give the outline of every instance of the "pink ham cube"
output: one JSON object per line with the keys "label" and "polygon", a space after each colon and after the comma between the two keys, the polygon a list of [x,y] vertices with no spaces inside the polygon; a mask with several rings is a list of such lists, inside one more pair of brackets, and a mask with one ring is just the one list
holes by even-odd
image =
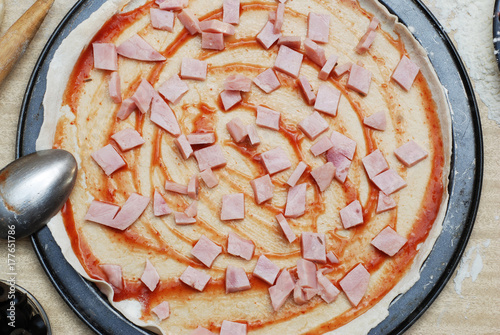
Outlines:
{"label": "pink ham cube", "polygon": [[188,32],[192,35],[196,34],[201,32],[200,24],[199,21],[191,10],[187,8],[185,8],[176,16],[179,20],[184,26]]}
{"label": "pink ham cube", "polygon": [[217,50],[219,51],[224,50],[225,46],[224,41],[224,37],[222,33],[216,33],[202,32],[202,42],[201,47],[202,49],[213,50]]}
{"label": "pink ham cube", "polygon": [[109,283],[115,288],[120,290],[123,289],[123,285],[122,268],[120,265],[108,264],[102,264],[98,266],[103,270],[103,271],[106,275],[108,279],[108,283]]}
{"label": "pink ham cube", "polygon": [[162,10],[163,9],[177,11],[179,11],[188,6],[188,0],[157,0],[156,2]]}
{"label": "pink ham cube", "polygon": [[179,136],[181,133],[179,125],[175,115],[166,102],[157,94],[153,98],[151,108],[150,120],[157,125],[169,133],[174,136]]}
{"label": "pink ham cube", "polygon": [[389,256],[393,256],[407,243],[407,239],[400,235],[393,229],[389,226],[385,227],[371,242],[372,245]]}
{"label": "pink ham cube", "polygon": [[225,125],[229,133],[235,142],[238,143],[242,142],[248,136],[247,129],[246,125],[237,117],[235,117]]}
{"label": "pink ham cube", "polygon": [[318,295],[327,303],[331,303],[336,300],[337,297],[340,292],[336,286],[329,280],[327,279],[321,271],[317,271],[316,276],[317,274],[318,290]]}
{"label": "pink ham cube", "polygon": [[220,335],[246,335],[247,333],[247,325],[242,323],[235,322],[223,320],[221,328]]}
{"label": "pink ham cube", "polygon": [[404,90],[409,91],[414,81],[420,70],[420,68],[406,56],[404,54],[391,77],[391,78],[399,84]]}
{"label": "pink ham cube", "polygon": [[362,264],[359,264],[351,270],[340,282],[340,285],[349,300],[353,306],[357,306],[361,300],[364,296],[368,287],[369,282],[370,278],[370,274]]}
{"label": "pink ham cube", "polygon": [[212,20],[207,20],[200,22],[200,27],[202,31],[202,32],[217,33],[221,33],[225,35],[234,35],[235,33],[235,27],[229,23],[223,22],[219,20],[211,19]]}
{"label": "pink ham cube", "polygon": [[387,124],[386,120],[386,116],[384,111],[380,111],[364,118],[363,120],[363,124],[371,128],[378,130],[384,131],[386,128],[386,124]]}
{"label": "pink ham cube", "polygon": [[325,84],[321,84],[319,87],[314,106],[314,109],[318,111],[326,114],[332,116],[336,116],[341,94],[340,91],[330,85]]}
{"label": "pink ham cube", "polygon": [[156,190],[155,189],[153,201],[154,213],[155,216],[161,216],[170,214],[174,211],[170,208],[161,194]]}
{"label": "pink ham cube", "polygon": [[258,107],[257,105],[257,113],[256,124],[259,126],[278,131],[279,130],[280,116],[281,114],[278,112],[273,110],[259,105]]}
{"label": "pink ham cube", "polygon": [[265,255],[261,255],[258,260],[255,268],[253,272],[254,276],[261,279],[267,283],[273,285],[278,275],[280,268],[266,257]]}
{"label": "pink ham cube", "polygon": [[292,187],[288,190],[286,206],[284,216],[294,218],[301,216],[305,213],[306,197],[306,182]]}
{"label": "pink ham cube", "polygon": [[151,84],[145,79],[143,79],[140,84],[131,98],[135,103],[137,107],[142,114],[147,113],[150,107],[152,100],[156,95],[156,92]]}
{"label": "pink ham cube", "polygon": [[255,179],[250,182],[251,186],[253,190],[256,203],[260,204],[268,200],[272,199],[274,190],[274,186],[268,173],[263,176]]}
{"label": "pink ham cube", "polygon": [[216,244],[204,235],[202,235],[191,251],[191,254],[207,267],[211,268],[214,261],[217,257],[222,251],[222,247]]}
{"label": "pink ham cube", "polygon": [[350,138],[336,131],[332,131],[332,134],[330,138],[333,144],[333,150],[343,155],[350,160],[352,160],[354,156],[356,148],[356,142]]}
{"label": "pink ham cube", "polygon": [[[289,47],[293,49],[299,50],[301,46],[301,37],[299,36],[281,36],[278,40],[278,45],[284,45]],[[272,13],[271,11],[270,14]]]}
{"label": "pink ham cube", "polygon": [[324,66],[326,62],[326,54],[324,49],[316,44],[315,42],[308,38],[306,38],[304,42],[304,47],[306,56],[312,61],[320,67]]}
{"label": "pink ham cube", "polygon": [[187,187],[186,185],[182,185],[175,182],[170,181],[166,180],[168,181],[165,181],[165,190],[176,193],[180,194],[187,195]]}
{"label": "pink ham cube", "polygon": [[122,43],[116,50],[118,54],[124,57],[137,60],[144,61],[153,61],[153,62],[166,60],[166,58],[156,50],[147,42],[141,37],[137,33]]}
{"label": "pink ham cube", "polygon": [[237,91],[248,92],[251,90],[251,86],[252,80],[240,74],[233,74],[226,78],[224,82],[224,90],[231,91]]}
{"label": "pink ham cube", "polygon": [[225,111],[227,111],[237,104],[242,101],[241,92],[239,91],[228,91],[226,90],[221,92],[220,97]]}
{"label": "pink ham cube", "polygon": [[272,175],[290,168],[291,164],[289,159],[285,151],[281,147],[277,147],[261,154],[261,157],[264,165],[269,174]]}
{"label": "pink ham cube", "polygon": [[151,309],[152,312],[157,315],[158,319],[161,321],[169,317],[170,313],[169,303],[165,301],[163,302]]}
{"label": "pink ham cube", "polygon": [[171,77],[160,86],[158,90],[159,93],[174,105],[178,103],[184,95],[189,89],[188,85],[183,81],[180,78],[177,74],[175,74]]}
{"label": "pink ham cube", "polygon": [[424,159],[428,156],[428,153],[423,149],[414,141],[410,140],[401,146],[395,149],[394,153],[399,160],[407,167],[411,167]]}
{"label": "pink ham cube", "polygon": [[325,191],[334,179],[336,169],[332,162],[327,162],[327,163],[321,166],[316,168],[311,171],[311,176],[313,177],[317,184],[321,192]]}
{"label": "pink ham cube", "polygon": [[389,169],[379,174],[371,179],[379,189],[387,195],[389,195],[407,186],[407,184],[401,176],[393,169]]}
{"label": "pink ham cube", "polygon": [[197,175],[194,175],[190,180],[187,186],[187,193],[189,197],[195,200],[198,200],[199,184],[199,179]]}
{"label": "pink ham cube", "polygon": [[363,217],[363,210],[359,200],[355,200],[347,206],[340,210],[340,216],[344,229],[348,229],[363,223],[364,222]]}
{"label": "pink ham cube", "polygon": [[215,143],[216,138],[215,137],[215,133],[193,133],[186,135],[188,141],[191,146],[198,145],[206,145]]}
{"label": "pink ham cube", "polygon": [[112,43],[92,43],[93,48],[94,68],[99,69],[113,71],[117,71],[118,67],[117,60],[117,55],[116,46]]}
{"label": "pink ham cube", "polygon": [[122,167],[126,165],[126,163],[110,143],[104,147],[92,153],[91,156],[94,160],[102,169],[106,175],[110,176],[114,172]]}
{"label": "pink ham cube", "polygon": [[240,8],[240,0],[224,0],[223,3],[223,22],[225,22],[231,24],[239,24]]}
{"label": "pink ham cube", "polygon": [[345,63],[336,67],[335,68],[333,71],[334,75],[338,77],[339,77],[349,72],[350,72],[351,68],[353,64],[350,62],[346,62],[348,63]]}
{"label": "pink ham cube", "polygon": [[349,78],[346,87],[355,91],[363,95],[367,95],[370,87],[372,75],[370,71],[360,66],[353,64],[351,68]]}
{"label": "pink ham cube", "polygon": [[184,159],[188,159],[193,153],[193,151],[185,135],[183,134],[182,134],[173,141]]}
{"label": "pink ham cube", "polygon": [[226,271],[226,276],[225,280],[226,288],[226,293],[232,293],[247,290],[251,288],[249,280],[243,268],[237,267],[228,264]]}
{"label": "pink ham cube", "polygon": [[371,153],[363,158],[362,159],[363,164],[366,172],[371,180],[372,179],[379,174],[389,169],[389,166],[386,161],[382,153],[379,149],[377,149]]}
{"label": "pink ham cube", "polygon": [[134,148],[140,146],[145,143],[144,139],[141,136],[135,129],[130,128],[126,128],[112,135],[111,137],[118,145],[122,151],[126,151]]}
{"label": "pink ham cube", "polygon": [[315,111],[302,121],[298,125],[299,129],[302,130],[307,137],[312,140],[316,139],[318,136],[329,128],[328,122],[317,112]]}
{"label": "pink ham cube", "polygon": [[214,145],[195,151],[194,155],[197,160],[200,171],[206,170],[206,169],[210,168],[212,169],[224,166],[226,165],[227,161],[225,158],[221,148],[219,144],[214,144]]}
{"label": "pink ham cube", "polygon": [[288,271],[289,270],[282,270],[277,279],[275,285],[270,287],[269,290],[272,306],[275,312],[276,311],[281,308],[292,291],[294,290],[295,284],[293,279]]}
{"label": "pink ham cube", "polygon": [[294,242],[296,240],[296,236],[285,217],[281,213],[275,216],[285,236],[289,242],[290,243]]}
{"label": "pink ham cube", "polygon": [[310,12],[308,16],[308,28],[307,37],[313,41],[321,43],[328,43],[329,38],[329,34],[330,14],[322,14]]}
{"label": "pink ham cube", "polygon": [[217,176],[213,173],[212,169],[208,168],[209,169],[203,170],[204,171],[200,172],[200,176],[205,183],[208,188],[212,188],[218,185],[219,182]]}
{"label": "pink ham cube", "polygon": [[282,44],[279,49],[278,54],[275,61],[274,68],[291,76],[295,78],[299,76],[300,69],[302,64],[303,56],[302,54]]}
{"label": "pink ham cube", "polygon": [[189,286],[199,291],[203,291],[206,286],[211,278],[208,274],[199,270],[195,269],[190,266],[188,266],[179,279],[184,283]]}
{"label": "pink ham cube", "polygon": [[121,103],[122,101],[121,90],[120,77],[117,71],[111,73],[109,80],[109,91],[110,97],[114,103]]}
{"label": "pink ham cube", "polygon": [[182,79],[189,79],[198,80],[202,81],[206,79],[208,63],[205,61],[189,58],[183,58],[181,65],[181,75],[180,75]]}
{"label": "pink ham cube", "polygon": [[274,91],[280,87],[281,86],[280,82],[273,69],[269,68],[261,73],[253,79],[253,82],[262,90],[266,93],[270,93]]}
{"label": "pink ham cube", "polygon": [[395,200],[389,196],[385,195],[382,191],[379,191],[377,204],[376,213],[378,214],[389,210],[395,208],[397,204]]}
{"label": "pink ham cube", "polygon": [[333,70],[333,69],[337,63],[338,59],[338,55],[331,55],[321,69],[318,75],[318,78],[322,80],[327,80]]}
{"label": "pink ham cube", "polygon": [[372,30],[368,30],[363,36],[356,47],[356,51],[358,54],[362,54],[366,52],[370,47],[374,41],[377,34],[376,32]]}
{"label": "pink ham cube", "polygon": [[301,236],[301,243],[302,257],[307,260],[320,263],[326,263],[326,248],[325,235],[320,233],[303,232]]}
{"label": "pink ham cube", "polygon": [[250,240],[245,239],[234,233],[230,232],[228,236],[227,252],[232,255],[240,257],[246,260],[251,260],[253,256],[255,247],[254,243]]}
{"label": "pink ham cube", "polygon": [[150,291],[154,291],[159,282],[160,278],[160,277],[157,271],[149,260],[150,259],[146,259],[146,263],[144,271],[140,279],[147,286]]}
{"label": "pink ham cube", "polygon": [[233,220],[239,220],[244,219],[245,215],[244,193],[237,193],[235,194],[227,194],[222,197],[222,207],[221,212],[220,219],[224,221]]}
{"label": "pink ham cube", "polygon": [[134,101],[130,98],[123,100],[120,107],[120,108],[117,113],[116,117],[121,120],[125,120],[137,107]]}
{"label": "pink ham cube", "polygon": [[307,164],[302,161],[301,160],[293,172],[290,176],[287,182],[287,183],[290,187],[294,187],[301,177],[305,171],[307,167]]}
{"label": "pink ham cube", "polygon": [[251,124],[249,125],[247,125],[247,131],[250,144],[253,146],[259,145],[261,142],[261,141],[256,128],[255,125]]}
{"label": "pink ham cube", "polygon": [[188,217],[193,218],[196,216],[197,216],[197,201],[192,201],[192,202],[184,211],[184,215],[185,213]]}
{"label": "pink ham cube", "polygon": [[305,100],[308,105],[313,105],[316,100],[316,95],[313,90],[309,82],[305,76],[301,75],[300,74],[298,81],[299,86],[301,89],[302,94]]}
{"label": "pink ham cube", "polygon": [[174,222],[178,225],[190,225],[196,223],[196,219],[188,215],[184,212],[174,212]]}
{"label": "pink ham cube", "polygon": [[274,24],[271,22],[269,20],[256,37],[257,41],[266,49],[269,49],[278,39],[281,35],[282,34],[278,31],[276,34],[274,31]]}
{"label": "pink ham cube", "polygon": [[172,32],[174,27],[175,15],[172,11],[164,10],[156,8],[151,8],[150,11],[151,23],[153,28],[170,32]]}
{"label": "pink ham cube", "polygon": [[324,153],[333,147],[333,143],[332,142],[328,136],[324,135],[317,142],[311,146],[310,150],[311,152],[315,157],[320,155]]}
{"label": "pink ham cube", "polygon": [[339,182],[344,183],[348,175],[351,164],[351,160],[350,160],[340,153],[333,148],[327,151],[326,156],[328,162],[332,162],[335,167],[335,177]]}
{"label": "pink ham cube", "polygon": [[338,264],[339,262],[339,260],[337,256],[331,251],[329,251],[326,255],[328,262],[330,262],[332,264]]}

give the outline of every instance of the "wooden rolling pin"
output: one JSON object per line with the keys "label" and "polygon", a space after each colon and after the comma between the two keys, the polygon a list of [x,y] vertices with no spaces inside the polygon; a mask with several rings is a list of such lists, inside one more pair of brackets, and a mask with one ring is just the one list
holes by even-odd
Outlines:
{"label": "wooden rolling pin", "polygon": [[[15,63],[26,50],[29,43],[39,28],[49,10],[55,0],[37,0],[8,30],[0,40],[0,85]],[[12,2],[13,6],[16,2]]]}

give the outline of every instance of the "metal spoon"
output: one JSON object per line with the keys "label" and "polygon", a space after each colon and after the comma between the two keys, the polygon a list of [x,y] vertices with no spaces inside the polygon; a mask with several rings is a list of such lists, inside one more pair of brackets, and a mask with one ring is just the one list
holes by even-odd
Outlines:
{"label": "metal spoon", "polygon": [[11,163],[0,171],[0,238],[7,239],[9,235],[20,238],[30,235],[41,228],[62,208],[69,196],[76,182],[77,170],[77,164],[75,158],[67,151],[55,149],[38,152],[22,157]]}

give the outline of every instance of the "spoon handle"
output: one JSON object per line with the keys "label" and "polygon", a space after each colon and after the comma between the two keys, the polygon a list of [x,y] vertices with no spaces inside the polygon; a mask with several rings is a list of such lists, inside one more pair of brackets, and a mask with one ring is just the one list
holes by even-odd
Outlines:
{"label": "spoon handle", "polygon": [[25,51],[29,43],[37,31],[44,19],[54,0],[37,0],[8,30],[0,40],[0,85],[18,59]]}

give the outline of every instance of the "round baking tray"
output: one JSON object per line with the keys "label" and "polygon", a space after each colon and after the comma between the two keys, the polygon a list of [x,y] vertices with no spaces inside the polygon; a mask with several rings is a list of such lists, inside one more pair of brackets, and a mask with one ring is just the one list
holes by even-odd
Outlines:
{"label": "round baking tray", "polygon": [[[482,184],[483,156],[482,136],[479,114],[472,86],[459,55],[440,24],[428,9],[418,0],[380,0],[391,12],[398,16],[401,22],[408,26],[417,39],[427,51],[441,82],[446,89],[452,110],[453,150],[449,189],[450,198],[442,232],[429,256],[422,267],[420,280],[408,291],[394,300],[389,309],[389,316],[375,328],[369,334],[401,334],[411,326],[433,302],[451,277],[467,244],[477,212]],[[47,227],[32,236],[33,246],[45,271],[60,294],[77,315],[97,334],[149,334],[149,332],[131,323],[111,306],[95,285],[83,279],[66,261]],[[46,87],[46,75],[55,51],[70,31],[101,6],[104,0],[79,0],[57,27],[44,48],[33,72],[24,97],[18,125],[16,158],[35,151],[35,144],[43,119],[43,98]]]}

